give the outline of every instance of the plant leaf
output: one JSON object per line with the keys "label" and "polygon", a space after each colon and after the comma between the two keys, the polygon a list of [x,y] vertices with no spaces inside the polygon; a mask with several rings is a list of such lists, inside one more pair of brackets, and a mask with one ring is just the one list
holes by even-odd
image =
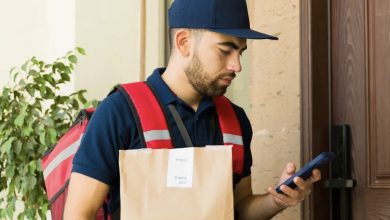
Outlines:
{"label": "plant leaf", "polygon": [[13,73],[13,82],[16,82],[17,77],[20,75],[20,72],[16,71]]}
{"label": "plant leaf", "polygon": [[39,135],[39,140],[42,145],[46,145],[46,137],[45,139],[46,134],[47,133],[43,132]]}
{"label": "plant leaf", "polygon": [[27,61],[22,65],[21,69],[24,71],[28,70],[27,69],[27,66],[30,61],[29,60]]}
{"label": "plant leaf", "polygon": [[79,101],[78,103],[77,99],[73,99],[71,104],[72,104],[73,109],[79,109]]}
{"label": "plant leaf", "polygon": [[46,93],[46,88],[48,87],[42,86],[39,88],[40,93],[42,97],[45,97]]}
{"label": "plant leaf", "polygon": [[14,143],[13,141],[13,152],[18,155],[19,154],[20,154],[22,147],[23,142],[22,144],[21,140],[18,139],[18,141],[17,139]]}
{"label": "plant leaf", "polygon": [[28,136],[34,131],[32,127],[32,123],[29,123],[27,126],[22,129],[22,136],[26,137]]}
{"label": "plant leaf", "polygon": [[28,175],[27,180],[27,187],[30,189],[34,189],[34,188],[36,185],[37,181],[36,177],[32,175]]}
{"label": "plant leaf", "polygon": [[49,127],[53,127],[54,125],[54,120],[50,117],[46,117],[43,122],[44,122],[45,125]]}
{"label": "plant leaf", "polygon": [[15,174],[15,166],[11,165],[12,166],[7,166],[6,170],[6,174],[8,178],[13,178]]}
{"label": "plant leaf", "polygon": [[53,128],[49,128],[48,131],[49,136],[50,140],[51,143],[55,143],[57,139],[57,133]]}
{"label": "plant leaf", "polygon": [[69,82],[70,81],[70,77],[68,73],[61,73],[61,77],[65,82]]}
{"label": "plant leaf", "polygon": [[19,127],[21,127],[23,125],[25,116],[24,114],[19,114],[14,121],[14,124]]}
{"label": "plant leaf", "polygon": [[36,161],[31,161],[29,164],[29,172],[32,174],[34,174],[37,168]]}
{"label": "plant leaf", "polygon": [[68,59],[71,63],[75,63],[76,64],[78,60],[76,56],[74,55],[70,55],[68,58]]}
{"label": "plant leaf", "polygon": [[4,88],[2,94],[4,98],[8,97],[10,92],[11,92],[11,89],[9,88]]}
{"label": "plant leaf", "polygon": [[6,209],[1,209],[0,212],[0,219],[6,219],[7,214]]}
{"label": "plant leaf", "polygon": [[6,209],[7,216],[9,219],[13,219],[13,214],[14,212],[12,208],[7,208],[9,209]]}
{"label": "plant leaf", "polygon": [[[43,153],[50,149],[60,136],[68,130],[74,118],[74,111],[79,108],[79,103],[86,105],[90,102],[84,97],[83,90],[75,92],[70,95],[64,95],[61,89],[63,84],[69,82],[78,61],[78,55],[86,55],[84,48],[76,47],[74,50],[50,63],[46,63],[33,57],[22,64],[22,68],[18,67],[10,70],[11,86],[3,87],[0,92],[0,191],[4,192],[4,196],[0,197],[0,219],[46,219],[46,214],[49,207],[42,174],[42,166],[39,161]],[[15,205],[16,201],[22,201],[21,209],[16,212]],[[3,209],[3,203],[7,203],[7,207]]]}
{"label": "plant leaf", "polygon": [[79,93],[78,96],[77,96],[81,103],[83,104],[87,103],[87,101],[84,96],[83,93]]}
{"label": "plant leaf", "polygon": [[38,72],[35,70],[30,70],[28,73],[28,75],[30,75],[34,77],[38,75]]}
{"label": "plant leaf", "polygon": [[10,150],[12,146],[12,142],[17,138],[13,137],[10,137],[9,139],[2,144],[1,149],[2,152],[5,152],[9,154]]}
{"label": "plant leaf", "polygon": [[26,88],[27,92],[29,93],[31,97],[34,97],[35,93],[35,91],[31,86],[27,85]]}
{"label": "plant leaf", "polygon": [[35,56],[31,58],[31,62],[35,65],[38,65],[39,63],[39,62],[36,58]]}
{"label": "plant leaf", "polygon": [[80,54],[85,55],[86,55],[86,51],[84,49],[80,47],[76,47],[77,50]]}

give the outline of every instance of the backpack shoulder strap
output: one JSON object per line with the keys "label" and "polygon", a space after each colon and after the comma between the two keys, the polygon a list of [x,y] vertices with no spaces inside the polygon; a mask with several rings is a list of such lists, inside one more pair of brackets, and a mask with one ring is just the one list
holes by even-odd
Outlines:
{"label": "backpack shoulder strap", "polygon": [[216,109],[218,115],[219,123],[222,133],[223,141],[225,145],[233,145],[232,154],[233,152],[233,169],[234,173],[241,174],[243,170],[244,160],[244,151],[242,133],[240,123],[237,116],[232,104],[229,99],[224,96],[220,96],[213,99]]}
{"label": "backpack shoulder strap", "polygon": [[160,104],[153,92],[145,82],[137,82],[133,83],[124,84],[117,86],[117,89],[123,93],[126,96],[134,117],[136,121],[138,131],[140,135],[141,143],[143,143],[144,147],[156,149],[154,148],[173,148],[173,144],[164,113]]}

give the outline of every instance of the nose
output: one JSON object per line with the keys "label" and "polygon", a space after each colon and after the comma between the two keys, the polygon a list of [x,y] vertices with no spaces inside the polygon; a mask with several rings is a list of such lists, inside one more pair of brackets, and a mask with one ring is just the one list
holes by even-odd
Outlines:
{"label": "nose", "polygon": [[237,72],[237,73],[241,71],[242,69],[240,58],[240,55],[234,55],[233,57],[232,55],[228,62],[227,67],[228,70],[230,71]]}

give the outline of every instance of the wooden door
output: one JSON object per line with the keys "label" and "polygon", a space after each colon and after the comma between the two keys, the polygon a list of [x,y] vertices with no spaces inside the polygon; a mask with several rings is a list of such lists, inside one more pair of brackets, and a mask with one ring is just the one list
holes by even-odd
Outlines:
{"label": "wooden door", "polygon": [[[356,180],[356,187],[351,190],[352,198],[351,218],[359,220],[374,219],[390,219],[390,0],[327,0],[323,1],[301,0],[301,39],[302,101],[302,163],[305,163],[320,152],[329,150],[332,137],[330,132],[333,125],[349,124],[351,129],[351,177]],[[329,192],[321,183],[317,183],[310,198],[305,201],[302,209],[303,219],[320,220],[332,219],[332,204]],[[326,169],[323,173],[323,179],[330,178]]]}
{"label": "wooden door", "polygon": [[357,220],[382,219],[390,219],[390,0],[331,0],[331,51],[331,108],[332,112],[331,120],[332,124],[348,124],[351,128],[351,168],[352,178],[356,180],[357,185],[352,191],[352,218]]}

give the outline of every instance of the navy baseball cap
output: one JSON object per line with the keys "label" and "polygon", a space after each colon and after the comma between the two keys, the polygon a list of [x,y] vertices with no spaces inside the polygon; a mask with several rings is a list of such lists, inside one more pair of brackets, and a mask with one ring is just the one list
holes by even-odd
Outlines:
{"label": "navy baseball cap", "polygon": [[232,36],[248,39],[266,39],[277,40],[278,38],[273,36],[250,29],[250,25],[246,1],[244,0],[175,0],[168,11],[169,21],[169,28],[176,28],[206,29],[212,31]]}

